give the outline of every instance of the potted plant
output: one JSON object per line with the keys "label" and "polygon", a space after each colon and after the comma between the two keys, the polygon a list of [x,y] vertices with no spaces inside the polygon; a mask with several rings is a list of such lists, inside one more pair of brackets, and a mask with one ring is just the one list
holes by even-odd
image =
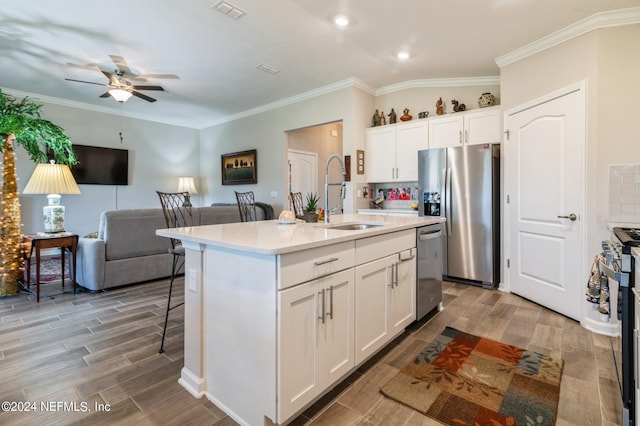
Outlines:
{"label": "potted plant", "polygon": [[37,163],[48,162],[48,152],[58,164],[72,165],[77,163],[77,159],[72,149],[72,143],[61,127],[39,117],[42,105],[36,104],[25,98],[20,101],[0,91],[0,134],[2,141],[0,148],[3,156],[2,199],[0,207],[0,297],[18,293],[18,280],[21,274],[22,250],[21,220],[15,166],[15,149],[18,144],[25,149],[31,159]]}
{"label": "potted plant", "polygon": [[306,222],[318,222],[318,216],[317,212],[319,199],[316,193],[306,193],[306,203],[304,207],[304,218]]}

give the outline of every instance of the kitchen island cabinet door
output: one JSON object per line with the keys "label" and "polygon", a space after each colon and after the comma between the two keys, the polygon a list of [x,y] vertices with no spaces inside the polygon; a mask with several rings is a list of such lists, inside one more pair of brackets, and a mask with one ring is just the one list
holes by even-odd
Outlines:
{"label": "kitchen island cabinet door", "polygon": [[388,287],[389,323],[390,334],[395,335],[402,331],[411,323],[416,319],[416,248],[399,253],[399,260],[395,268],[396,276],[394,280],[395,282],[393,287]]}
{"label": "kitchen island cabinet door", "polygon": [[354,333],[354,289],[353,268],[281,291],[279,295],[279,307],[278,406],[278,417],[280,422],[285,421],[350,371],[355,366],[353,345]]}
{"label": "kitchen island cabinet door", "polygon": [[387,295],[393,279],[393,269],[398,259],[398,255],[392,255],[355,267],[355,296],[356,300],[355,317],[355,335],[356,339],[355,352],[355,361],[357,366],[376,352],[390,339],[390,332],[388,326],[388,300]]}

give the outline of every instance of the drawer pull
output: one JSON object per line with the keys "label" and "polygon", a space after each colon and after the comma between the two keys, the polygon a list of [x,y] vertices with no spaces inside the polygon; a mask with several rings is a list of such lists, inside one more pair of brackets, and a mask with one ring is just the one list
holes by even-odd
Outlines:
{"label": "drawer pull", "polygon": [[314,262],[315,267],[316,266],[320,266],[329,263],[334,262],[339,260],[339,258],[335,257],[322,261]]}

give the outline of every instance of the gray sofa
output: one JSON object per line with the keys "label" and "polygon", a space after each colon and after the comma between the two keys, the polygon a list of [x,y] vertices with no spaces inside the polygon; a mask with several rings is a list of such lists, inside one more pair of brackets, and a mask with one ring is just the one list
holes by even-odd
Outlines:
{"label": "gray sofa", "polygon": [[[93,292],[119,286],[162,278],[170,276],[172,256],[168,251],[170,247],[170,239],[156,235],[155,230],[167,228],[161,207],[154,209],[126,209],[105,211],[101,214],[97,238],[80,238],[78,243],[77,264],[77,283]],[[236,204],[218,204],[208,207],[194,207],[192,211],[194,225],[222,224],[240,221],[239,210]],[[256,202],[259,219],[272,219],[274,214],[270,205]]]}

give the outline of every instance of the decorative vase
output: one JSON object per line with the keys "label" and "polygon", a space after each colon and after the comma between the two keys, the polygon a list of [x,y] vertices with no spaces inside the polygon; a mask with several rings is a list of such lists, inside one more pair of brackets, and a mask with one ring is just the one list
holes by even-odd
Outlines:
{"label": "decorative vase", "polygon": [[403,110],[403,114],[400,118],[401,121],[409,121],[413,118],[412,117],[409,113],[409,110],[410,109],[406,108]]}
{"label": "decorative vase", "polygon": [[309,223],[314,223],[318,221],[318,214],[315,212],[307,211],[306,213],[305,211],[303,216],[305,221]]}
{"label": "decorative vase", "polygon": [[495,98],[491,93],[487,92],[488,93],[484,93],[478,98],[479,107],[482,108],[486,107],[493,106],[495,102]]}

